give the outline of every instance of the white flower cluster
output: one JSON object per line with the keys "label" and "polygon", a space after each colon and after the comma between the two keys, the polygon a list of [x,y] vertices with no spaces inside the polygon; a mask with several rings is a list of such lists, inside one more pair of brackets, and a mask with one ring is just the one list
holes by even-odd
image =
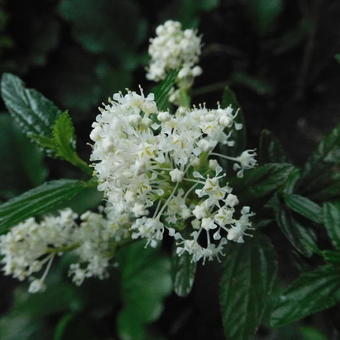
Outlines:
{"label": "white flower cluster", "polygon": [[[235,145],[231,138],[232,129],[241,129],[241,125],[235,123],[235,115],[231,107],[211,110],[204,107],[189,109],[180,108],[173,116],[168,112],[159,112],[152,94],[145,97],[141,90],[141,94],[133,92],[115,94],[109,104],[104,106],[93,125],[93,129],[90,136],[94,143],[91,157],[99,183],[98,189],[104,192],[108,201],[111,202],[110,214],[117,219],[127,215],[134,221],[131,227],[132,238],[146,238],[149,245],[154,246],[163,238],[165,229],[176,241],[178,254],[189,253],[195,261],[212,259],[222,253],[227,240],[242,242],[247,229],[251,229],[249,218],[252,214],[249,207],[242,207],[237,213],[238,199],[226,181],[226,175],[217,161],[211,157],[220,155],[212,151],[219,144]],[[234,168],[241,177],[244,170],[254,167],[256,163],[254,150],[246,150],[238,157],[221,156],[234,162]],[[183,229],[191,231],[184,234]]]}
{"label": "white flower cluster", "polygon": [[[0,255],[2,256],[3,270],[6,275],[10,275],[22,281],[27,278],[31,281],[29,291],[33,293],[44,290],[45,286],[44,282],[55,256],[60,255],[67,251],[72,251],[74,255],[78,258],[78,262],[71,265],[70,270],[70,274],[76,284],[80,284],[87,277],[97,277],[102,278],[106,276],[110,257],[107,255],[110,248],[110,241],[115,239],[117,227],[110,221],[99,214],[88,212],[80,216],[81,222],[79,226],[76,222],[78,216],[70,209],[66,209],[59,212],[58,216],[46,216],[38,223],[34,218],[30,218],[14,227],[7,234],[0,236]],[[44,267],[43,275],[38,279],[34,275],[40,273]]]}
{"label": "white flower cluster", "polygon": [[147,79],[157,81],[163,80],[170,70],[180,70],[177,77],[178,83],[178,87],[183,88],[181,87],[187,88],[191,86],[194,78],[202,73],[202,69],[197,65],[201,51],[201,37],[198,36],[196,31],[191,29],[182,30],[181,23],[170,20],[161,25],[156,28],[156,37],[150,39],[149,53],[151,57],[151,59],[147,74]]}

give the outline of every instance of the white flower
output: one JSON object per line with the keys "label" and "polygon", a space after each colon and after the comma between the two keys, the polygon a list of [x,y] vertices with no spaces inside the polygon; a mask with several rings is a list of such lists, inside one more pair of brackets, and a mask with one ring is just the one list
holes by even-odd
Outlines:
{"label": "white flower", "polygon": [[196,31],[191,29],[183,30],[180,22],[169,20],[156,28],[156,37],[150,39],[149,54],[151,58],[150,64],[147,70],[147,79],[158,81],[164,79],[169,71],[174,70],[179,70],[177,78],[179,87],[190,87],[194,77],[198,76],[202,73],[202,69],[197,65],[201,51],[201,37],[198,36]]}
{"label": "white flower", "polygon": [[257,163],[256,156],[257,155],[255,150],[246,150],[242,152],[242,153],[239,157],[235,158],[235,162],[239,162],[234,164],[233,169],[236,171],[238,171],[237,174],[238,177],[243,177],[244,170],[250,169],[256,166]]}
{"label": "white flower", "polygon": [[[201,260],[206,261],[223,254],[223,248],[228,238],[237,242],[249,226],[247,218],[252,214],[244,212],[239,219],[235,215],[239,201],[226,181],[226,174],[216,159],[210,159],[210,156],[220,155],[213,152],[218,144],[232,145],[231,134],[236,127],[234,119],[236,115],[230,107],[210,110],[203,105],[192,109],[179,108],[173,116],[168,112],[158,111],[152,96],[145,97],[141,90],[141,95],[128,91],[126,95],[121,94],[115,95],[109,105],[105,105],[93,126],[95,136],[91,158],[99,182],[98,189],[103,191],[110,207],[109,212],[111,220],[119,220],[123,215],[131,220],[130,232],[133,239],[144,238],[151,247],[155,247],[164,237],[164,231],[168,229],[169,235],[175,239],[179,255],[188,252],[195,261]],[[254,162],[242,154],[240,158],[226,157],[232,161],[242,164],[243,168],[250,168]],[[239,237],[231,235],[238,230],[232,228],[241,228],[241,233]],[[75,268],[75,277],[79,275],[81,281],[82,274]],[[110,148],[104,143],[110,139]],[[189,231],[182,234],[182,229],[190,229]],[[150,110],[145,110],[146,103]]]}

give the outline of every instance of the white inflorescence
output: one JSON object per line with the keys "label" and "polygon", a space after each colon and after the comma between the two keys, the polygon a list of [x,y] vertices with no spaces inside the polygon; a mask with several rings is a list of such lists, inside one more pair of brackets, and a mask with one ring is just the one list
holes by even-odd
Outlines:
{"label": "white inflorescence", "polygon": [[201,37],[198,36],[196,31],[191,29],[182,30],[181,23],[170,20],[161,25],[156,28],[156,37],[150,39],[149,53],[151,57],[150,64],[147,71],[147,78],[151,80],[158,81],[164,79],[170,70],[179,70],[177,78],[179,87],[190,87],[194,78],[202,73],[202,69],[197,65],[201,51]]}
{"label": "white inflorescence", "polygon": [[[101,215],[90,212],[82,214],[80,226],[75,222],[78,217],[71,209],[66,209],[59,212],[58,216],[46,216],[38,223],[34,218],[30,218],[14,227],[5,235],[0,236],[0,253],[3,257],[2,260],[4,273],[20,280],[29,279],[30,283],[29,292],[34,293],[45,289],[45,279],[56,255],[61,255],[66,251],[72,251],[78,261],[70,266],[70,274],[76,284],[81,284],[84,278],[91,277],[104,278],[107,274],[110,257],[108,253],[111,239],[116,241],[117,229],[114,223]],[[41,279],[34,276],[42,272]]]}
{"label": "white inflorescence", "polygon": [[[189,109],[180,108],[173,116],[168,112],[159,112],[152,94],[147,95],[128,92],[125,96],[121,93],[115,94],[109,104],[104,106],[94,123],[90,137],[94,142],[91,157],[99,183],[98,189],[104,192],[111,206],[109,210],[112,219],[127,215],[134,221],[131,227],[132,238],[145,238],[149,246],[156,246],[166,232],[176,240],[178,256],[187,251],[195,261],[211,259],[223,254],[223,248],[227,241],[243,242],[243,237],[251,227],[249,217],[253,215],[248,206],[239,208],[239,201],[226,180],[226,175],[214,156],[220,155],[212,152],[219,143],[232,147],[234,143],[231,139],[232,130],[243,128],[240,124],[235,123],[235,114],[231,107],[211,110],[204,107]],[[255,150],[246,150],[238,157],[221,156],[232,161],[239,177],[243,177],[243,171],[256,165]]]}

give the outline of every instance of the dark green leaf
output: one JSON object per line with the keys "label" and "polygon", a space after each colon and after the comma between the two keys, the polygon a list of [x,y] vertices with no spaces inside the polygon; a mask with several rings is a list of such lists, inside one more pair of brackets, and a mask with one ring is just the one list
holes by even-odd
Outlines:
{"label": "dark green leaf", "polygon": [[87,187],[87,183],[81,181],[75,180],[62,179],[60,180],[51,181],[28,191],[0,205],[0,233],[5,233],[12,226],[28,218],[47,212],[56,208],[60,204],[70,199],[79,193]]}
{"label": "dark green leaf", "polygon": [[296,220],[294,218],[289,211],[286,210],[283,206],[279,205],[274,208],[277,222],[279,227],[283,233],[293,246],[300,252],[304,255],[308,257],[312,256],[313,252],[317,250],[317,246],[315,242],[315,235],[312,229],[304,226]]}
{"label": "dark green leaf", "polygon": [[277,138],[268,130],[263,130],[260,137],[259,156],[259,164],[272,163],[283,163],[288,161],[288,158],[281,144]]}
{"label": "dark green leaf", "polygon": [[177,77],[178,71],[174,70],[169,72],[166,78],[158,85],[152,90],[155,96],[155,100],[158,108],[160,111],[169,109],[168,108],[169,104],[168,98],[169,99],[170,92],[174,85]]}
{"label": "dark green leaf", "polygon": [[338,249],[340,249],[340,202],[326,202],[323,206],[323,221],[329,237],[334,246]]}
{"label": "dark green leaf", "polygon": [[7,114],[0,114],[0,158],[2,163],[0,169],[0,178],[2,179],[0,185],[0,197],[7,199],[22,192],[40,184],[45,180],[47,174],[47,170],[43,163],[43,156],[41,152],[14,126],[12,118]]}
{"label": "dark green leaf", "polygon": [[277,18],[283,10],[283,0],[250,0],[246,2],[247,9],[249,13],[251,19],[256,29],[260,35],[264,35],[270,32],[274,25]]}
{"label": "dark green leaf", "polygon": [[324,187],[319,185],[324,175],[327,177],[331,176],[328,172],[336,166],[340,164],[340,125],[332,130],[329,134],[324,137],[319,144],[316,151],[309,158],[306,163],[304,167],[302,175],[302,179],[300,185],[302,192],[315,192],[317,189],[320,190]]}
{"label": "dark green leaf", "polygon": [[290,175],[295,169],[291,164],[283,163],[269,163],[262,166],[252,169],[246,171],[243,178],[235,178],[229,182],[242,197],[242,199],[249,201],[267,196],[285,184]]}
{"label": "dark green leaf", "polygon": [[144,328],[146,324],[151,322],[157,319],[161,312],[163,299],[171,292],[170,260],[161,254],[159,249],[145,248],[145,241],[139,241],[121,249],[118,255],[118,260],[121,270],[121,283],[123,307],[118,316],[118,332],[122,340],[128,339],[141,340],[148,339]]}
{"label": "dark green leaf", "polygon": [[284,195],[284,200],[287,206],[294,211],[312,221],[318,223],[322,223],[322,210],[320,206],[307,198],[300,195],[294,194],[290,194],[288,195]]}
{"label": "dark green leaf", "polygon": [[236,340],[245,340],[250,338],[256,331],[261,322],[265,310],[270,300],[271,293],[276,276],[277,268],[277,263],[275,250],[268,239],[262,236],[258,235],[254,240],[247,240],[244,245],[234,244],[228,249],[228,252],[223,264],[223,270],[220,285],[220,301],[223,325],[226,338]]}
{"label": "dark green leaf", "polygon": [[23,83],[20,78],[12,74],[6,73],[2,75],[1,86],[1,91],[2,97],[9,112],[19,125],[23,133],[30,137],[33,135],[40,135],[48,137],[52,126],[56,118],[61,112],[53,103],[38,92],[32,89],[25,88]]}
{"label": "dark green leaf", "polygon": [[337,54],[334,56],[338,63],[340,63],[340,54]]}
{"label": "dark green leaf", "polygon": [[61,317],[61,318],[58,322],[54,335],[54,340],[63,340],[63,336],[65,332],[65,330],[68,325],[72,320],[75,316],[75,314],[71,312],[69,312]]}
{"label": "dark green leaf", "polygon": [[192,262],[192,258],[189,254],[185,253],[181,256],[173,255],[172,265],[173,283],[175,293],[179,296],[183,297],[189,294],[192,288],[194,282],[196,270],[196,262]]}
{"label": "dark green leaf", "polygon": [[340,253],[337,249],[337,251],[329,250],[324,250],[326,251],[322,251],[321,253],[323,257],[326,262],[331,263],[337,265],[339,265],[340,263]]}
{"label": "dark green leaf", "polygon": [[304,273],[284,291],[272,314],[271,323],[273,327],[281,326],[303,318],[309,315],[320,311],[330,307],[340,302],[340,271],[332,266],[328,265],[318,267],[315,271]]}
{"label": "dark green leaf", "polygon": [[301,176],[301,170],[297,168],[294,168],[289,175],[287,180],[282,190],[283,193],[288,194],[292,194],[294,191],[296,184],[300,178]]}

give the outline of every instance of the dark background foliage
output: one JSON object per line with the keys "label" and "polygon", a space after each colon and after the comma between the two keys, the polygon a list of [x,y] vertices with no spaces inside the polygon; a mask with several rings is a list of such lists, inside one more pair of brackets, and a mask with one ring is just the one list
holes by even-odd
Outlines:
{"label": "dark background foliage", "polygon": [[[11,72],[20,76],[29,87],[35,88],[57,103],[60,108],[69,110],[76,126],[79,152],[87,159],[89,154],[88,137],[92,122],[97,114],[97,106],[114,92],[127,88],[136,89],[140,83],[146,91],[154,85],[145,80],[145,67],[148,61],[147,50],[148,38],[154,34],[154,28],[168,18],[181,21],[185,27],[196,27],[203,36],[204,47],[200,64],[205,72],[197,80],[193,90],[194,102],[206,101],[211,106],[220,100],[223,87],[227,84],[235,91],[242,106],[246,120],[249,147],[256,147],[262,129],[269,129],[277,136],[294,162],[301,165],[323,135],[339,122],[340,102],[339,98],[340,66],[335,57],[340,51],[340,2],[335,0],[174,0],[170,1],[150,0],[34,0],[30,1],[0,0],[0,73]],[[53,277],[49,292],[29,299],[22,290],[13,291],[14,283],[5,277],[0,279],[2,294],[0,308],[4,315],[0,322],[0,339],[52,339],[56,327],[71,322],[66,339],[115,339],[115,314],[121,305],[114,292],[119,289],[112,280],[102,282],[91,280],[80,289],[75,288],[62,278],[62,263],[60,269]],[[158,339],[223,339],[217,300],[217,274],[214,266],[200,268],[193,291],[187,299],[172,296],[166,300],[165,312],[153,327]],[[20,148],[21,140],[15,128],[0,131],[0,138],[6,133],[13,134],[13,143],[0,153],[2,161],[0,192],[0,200],[5,200],[37,184],[45,178],[75,177],[80,174],[60,161],[47,160],[48,174],[41,165],[39,155],[34,156],[32,168],[43,168],[40,172],[23,169],[23,165],[16,159],[19,152],[28,153]],[[296,324],[273,333],[261,328],[258,337],[268,339],[326,339],[318,332],[325,332],[329,338],[335,334],[336,317],[327,311],[325,316],[307,319],[304,324]],[[59,301],[46,312],[46,301]],[[11,328],[26,329],[24,333],[9,333]],[[78,204],[79,210],[92,204],[86,201]],[[288,279],[295,274],[289,269],[283,270]],[[1,102],[0,111],[6,111]]]}

